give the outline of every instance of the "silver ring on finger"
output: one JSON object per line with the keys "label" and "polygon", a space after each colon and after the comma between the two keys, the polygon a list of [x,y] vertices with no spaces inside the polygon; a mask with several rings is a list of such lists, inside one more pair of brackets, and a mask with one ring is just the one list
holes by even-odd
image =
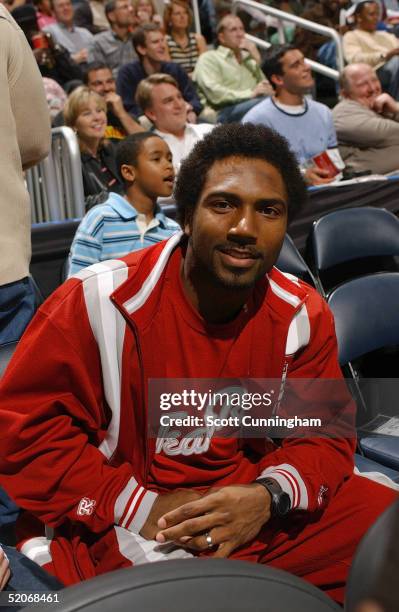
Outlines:
{"label": "silver ring on finger", "polygon": [[212,540],[212,537],[208,531],[206,534],[205,533],[207,545],[209,549],[213,548],[214,544]]}

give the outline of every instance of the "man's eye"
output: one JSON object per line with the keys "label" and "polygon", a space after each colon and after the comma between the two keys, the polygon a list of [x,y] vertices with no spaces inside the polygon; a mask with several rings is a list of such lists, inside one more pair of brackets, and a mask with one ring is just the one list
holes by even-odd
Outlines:
{"label": "man's eye", "polygon": [[278,207],[270,206],[269,206],[262,208],[260,211],[261,214],[265,216],[272,217],[279,216],[280,214],[280,209],[276,208]]}
{"label": "man's eye", "polygon": [[230,210],[231,206],[231,205],[229,202],[225,201],[216,201],[212,203],[212,207],[217,210],[223,211],[228,210]]}

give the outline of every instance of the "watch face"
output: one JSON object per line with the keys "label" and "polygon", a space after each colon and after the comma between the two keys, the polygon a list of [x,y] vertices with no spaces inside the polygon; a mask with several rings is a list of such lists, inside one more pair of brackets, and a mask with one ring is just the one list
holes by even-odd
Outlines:
{"label": "watch face", "polygon": [[276,505],[276,512],[277,516],[283,517],[283,516],[287,515],[290,510],[291,505],[290,498],[288,494],[283,492],[279,495],[275,497],[277,497],[275,507]]}

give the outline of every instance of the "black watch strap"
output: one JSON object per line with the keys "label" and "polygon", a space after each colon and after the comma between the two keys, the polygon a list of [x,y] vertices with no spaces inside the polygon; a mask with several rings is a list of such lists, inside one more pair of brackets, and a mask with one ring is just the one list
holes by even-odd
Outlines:
{"label": "black watch strap", "polygon": [[271,496],[271,513],[272,517],[284,517],[290,512],[291,508],[291,501],[289,495],[285,492],[283,490],[278,482],[274,478],[264,478],[256,479],[255,482],[265,487],[268,491]]}

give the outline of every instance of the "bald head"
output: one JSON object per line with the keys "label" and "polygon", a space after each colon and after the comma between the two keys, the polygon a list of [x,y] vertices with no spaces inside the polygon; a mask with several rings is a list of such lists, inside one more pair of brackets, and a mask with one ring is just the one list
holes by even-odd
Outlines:
{"label": "bald head", "polygon": [[376,97],[381,94],[381,85],[374,69],[367,64],[358,63],[356,64],[351,64],[345,67],[341,74],[340,80],[341,94],[345,97],[353,100],[369,108],[372,108]]}
{"label": "bald head", "polygon": [[245,30],[241,19],[231,13],[223,17],[218,24],[217,29],[217,36],[220,44],[233,50],[238,50],[245,37]]}

